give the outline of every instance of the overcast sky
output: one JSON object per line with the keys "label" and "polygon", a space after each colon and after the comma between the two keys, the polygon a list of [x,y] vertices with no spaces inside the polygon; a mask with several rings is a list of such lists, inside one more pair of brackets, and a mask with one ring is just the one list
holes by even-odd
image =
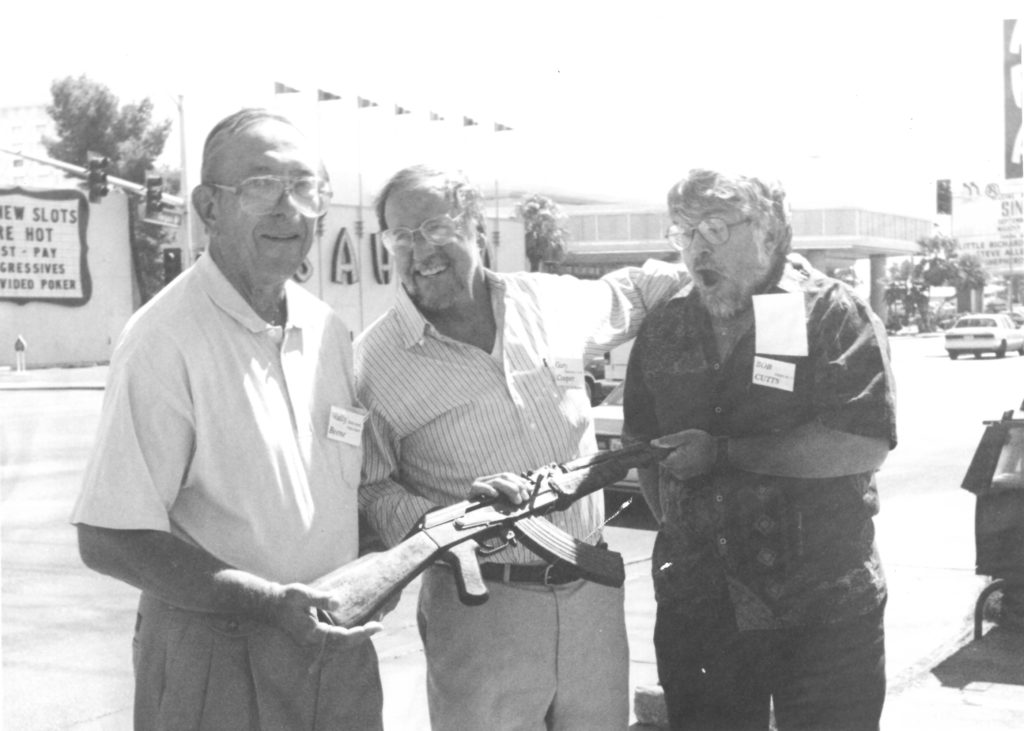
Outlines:
{"label": "overcast sky", "polygon": [[[52,78],[83,73],[110,86],[126,102],[150,95],[163,116],[178,118],[174,97],[184,96],[190,168],[198,169],[198,147],[212,122],[241,105],[272,105],[292,115],[319,140],[338,187],[356,189],[358,170],[367,198],[391,171],[412,161],[427,160],[466,168],[484,189],[518,187],[587,194],[660,205],[668,186],[696,164],[781,178],[794,205],[846,204],[929,217],[934,209],[934,180],[939,177],[999,179],[1003,140],[1002,19],[1020,13],[1020,3],[857,2],[840,11],[821,10],[822,2],[728,2],[719,10],[693,10],[694,2],[559,2],[552,0],[413,2],[63,2],[21,3],[0,13],[6,36],[0,54],[4,76],[0,104],[47,102]],[[355,114],[356,95],[378,101],[380,107]],[[290,84],[302,93],[274,97],[273,82]],[[342,95],[341,101],[316,103],[318,87]],[[480,121],[476,128],[461,127],[463,115]],[[513,127],[511,132],[493,133],[494,121]],[[445,122],[429,122],[430,110],[445,116]],[[167,155],[178,155],[177,130]],[[413,111],[396,118],[395,103]]]}

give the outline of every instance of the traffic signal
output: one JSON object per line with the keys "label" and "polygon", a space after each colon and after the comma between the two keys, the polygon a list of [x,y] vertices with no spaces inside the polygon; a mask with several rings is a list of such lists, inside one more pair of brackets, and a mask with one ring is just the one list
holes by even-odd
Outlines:
{"label": "traffic signal", "polygon": [[88,198],[91,203],[97,203],[105,196],[109,193],[109,186],[107,180],[107,169],[109,162],[108,158],[103,157],[89,159],[88,164],[87,182],[88,184]]}
{"label": "traffic signal", "polygon": [[940,179],[936,181],[936,211],[940,214],[952,214],[952,198],[951,181],[948,179]]}
{"label": "traffic signal", "polygon": [[146,178],[145,218],[152,218],[158,215],[164,209],[164,203],[162,202],[163,188],[163,182],[162,177],[156,176],[150,176]]}
{"label": "traffic signal", "polygon": [[174,247],[170,247],[163,250],[164,285],[169,284],[177,276],[181,273],[182,266],[181,263],[181,249]]}

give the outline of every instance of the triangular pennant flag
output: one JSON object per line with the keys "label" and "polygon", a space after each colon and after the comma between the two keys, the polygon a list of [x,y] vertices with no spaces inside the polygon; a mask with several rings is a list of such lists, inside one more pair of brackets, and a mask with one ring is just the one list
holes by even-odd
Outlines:
{"label": "triangular pennant flag", "polygon": [[318,88],[318,101],[338,100],[342,98],[341,96]]}
{"label": "triangular pennant flag", "polygon": [[495,122],[494,125],[494,132],[508,131],[512,131],[512,128],[503,124]]}
{"label": "triangular pennant flag", "polygon": [[395,114],[398,115],[410,114],[412,111],[408,109],[396,104],[394,107]]}
{"label": "triangular pennant flag", "polygon": [[463,119],[463,126],[476,126],[478,123],[474,120],[468,117],[464,116]]}
{"label": "triangular pennant flag", "polygon": [[284,84],[280,82],[275,82],[274,87],[274,94],[293,93],[297,93],[298,90]]}
{"label": "triangular pennant flag", "polygon": [[444,117],[438,113],[431,111],[430,114],[430,121],[444,121]]}
{"label": "triangular pennant flag", "polygon": [[358,108],[378,107],[377,103],[371,100],[365,98],[361,97],[357,97],[357,104]]}

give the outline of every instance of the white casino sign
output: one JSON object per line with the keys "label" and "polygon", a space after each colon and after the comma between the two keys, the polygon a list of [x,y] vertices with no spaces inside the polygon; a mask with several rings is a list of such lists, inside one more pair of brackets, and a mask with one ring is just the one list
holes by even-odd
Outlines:
{"label": "white casino sign", "polygon": [[985,182],[975,181],[959,181],[953,183],[953,201],[952,234],[959,242],[961,253],[968,253],[977,255],[985,269],[992,274],[1024,274],[1024,179]]}
{"label": "white casino sign", "polygon": [[0,188],[0,301],[28,302],[41,301],[70,306],[80,306],[88,301],[91,294],[91,285],[86,256],[87,249],[86,236],[89,208],[83,194],[72,190],[29,191],[17,188]]}

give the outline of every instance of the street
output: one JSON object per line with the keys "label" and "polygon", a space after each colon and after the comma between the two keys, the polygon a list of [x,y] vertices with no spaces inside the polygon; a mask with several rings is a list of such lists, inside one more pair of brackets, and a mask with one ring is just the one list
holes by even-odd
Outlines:
{"label": "street", "polygon": [[[0,496],[2,500],[2,577],[3,727],[13,729],[123,729],[131,699],[131,639],[137,591],[84,569],[77,555],[74,532],[67,522],[97,422],[102,390],[0,390]],[[964,634],[964,619],[985,580],[974,576],[974,497],[958,488],[986,421],[999,418],[1003,411],[1019,407],[1024,396],[1024,357],[948,360],[939,336],[891,338],[897,389],[899,444],[878,475],[882,506],[877,522],[878,542],[891,585],[887,619],[890,692],[896,693]],[[654,535],[646,529],[643,505],[635,505],[607,531],[610,544],[627,558],[627,592],[640,592],[627,607],[643,607],[642,616],[629,615],[633,684],[653,682],[654,673],[649,631],[653,624],[653,603],[647,601],[650,544]],[[382,660],[388,728],[412,728],[402,719],[415,718],[422,708],[422,687],[398,687],[417,676],[421,653],[414,631],[415,584],[388,620],[388,629],[376,640]]]}

